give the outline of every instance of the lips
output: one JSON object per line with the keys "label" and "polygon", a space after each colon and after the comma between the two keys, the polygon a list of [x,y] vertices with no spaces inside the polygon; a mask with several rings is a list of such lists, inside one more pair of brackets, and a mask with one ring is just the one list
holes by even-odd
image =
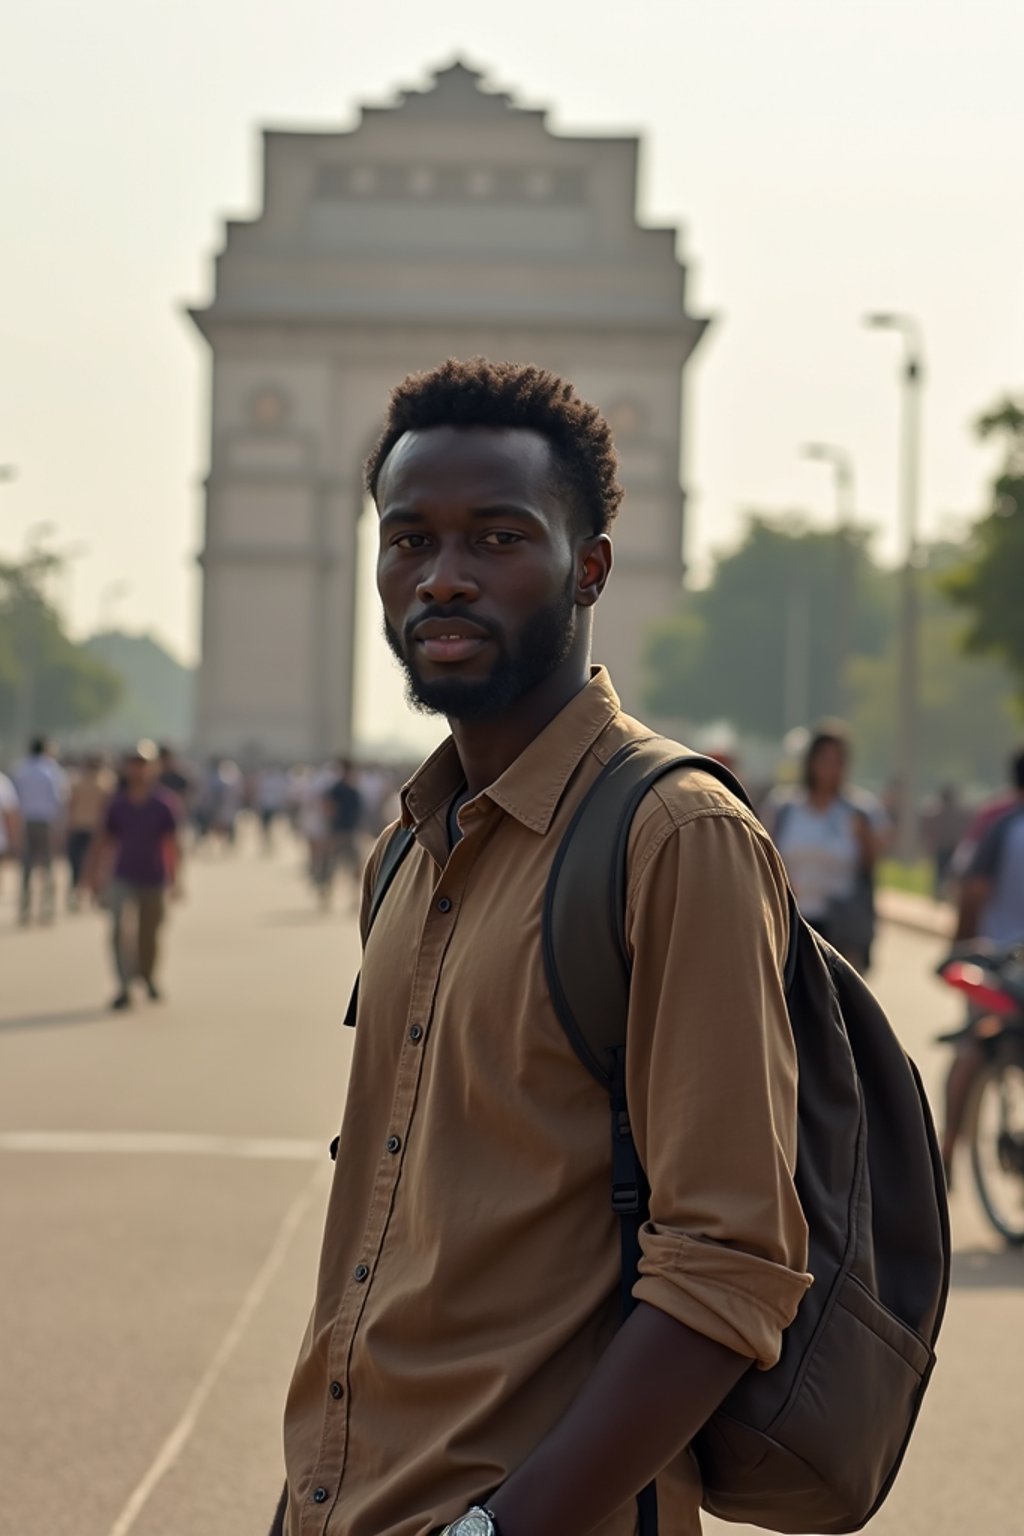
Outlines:
{"label": "lips", "polygon": [[488,642],[489,636],[484,629],[470,621],[459,619],[431,619],[423,622],[414,629],[413,638],[422,656],[433,662],[448,664],[463,662],[478,654]]}

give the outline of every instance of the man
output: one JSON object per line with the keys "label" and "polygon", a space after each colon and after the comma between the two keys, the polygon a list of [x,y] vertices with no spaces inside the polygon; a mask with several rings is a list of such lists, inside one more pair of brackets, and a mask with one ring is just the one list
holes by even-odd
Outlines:
{"label": "man", "polygon": [[106,812],[102,833],[95,845],[89,880],[96,892],[102,890],[111,861],[114,875],[109,888],[113,953],[120,988],[111,1005],[117,1011],[131,1006],[131,981],[141,978],[152,1001],[161,997],[155,980],[159,931],[165,915],[165,891],[180,895],[179,874],[181,854],[179,835],[180,808],[177,799],[155,782],[156,748],[146,740],[123,759],[124,787],[113,797]]}
{"label": "man", "polygon": [[20,920],[23,926],[31,922],[33,876],[41,871],[43,888],[40,911],[41,921],[51,922],[55,914],[55,885],[53,863],[63,826],[68,795],[67,776],[56,761],[45,738],[37,737],[31,742],[28,756],[14,768],[12,778],[18,796],[23,827]]}
{"label": "man", "polygon": [[[1024,943],[1024,748],[1011,759],[1012,797],[1004,803],[1001,815],[986,820],[970,853],[961,881],[956,943],[968,944],[979,939],[1001,950]],[[974,1082],[984,1061],[983,1049],[975,1031],[981,1017],[972,1011],[965,1028],[956,1039],[955,1056],[947,1077],[945,1096],[945,1126],[941,1149],[948,1182],[951,1186],[953,1159]]]}
{"label": "man", "polygon": [[324,899],[329,900],[334,873],[340,864],[353,889],[353,898],[357,907],[361,865],[359,836],[365,816],[365,803],[352,765],[348,760],[338,759],[336,766],[336,776],[324,794],[324,806],[328,829],[329,849]]}
{"label": "man", "polygon": [[174,748],[167,744],[162,744],[158,750],[158,771],[157,782],[180,802],[183,812],[187,812],[192,795],[193,787],[192,780],[179,760]]}
{"label": "man", "polygon": [[[553,855],[587,788],[620,745],[651,733],[622,714],[606,672],[589,668],[592,615],[612,568],[609,527],[622,497],[607,423],[562,381],[531,367],[452,362],[398,387],[366,480],[379,512],[378,582],[387,635],[416,706],[447,715],[452,735],[402,791],[402,820],[416,835],[365,947],[352,1072],[312,1312],[284,1415],[287,1486],[274,1526],[292,1536],[419,1536],[453,1524],[454,1535],[632,1536],[637,1492],[657,1476],[663,1531],[689,1536],[699,1530],[700,1481],[686,1446],[751,1363],[771,1366],[806,1287],[806,1227],[794,1187],[796,1066],[781,977],[788,937],[785,875],[764,831],[716,781],[700,773],[668,775],[640,804],[630,839],[626,935],[633,963],[627,1077],[633,1129],[652,1190],[634,1312],[619,1328],[619,1235],[611,1206],[607,1099],[575,1057],[547,996],[540,942],[542,902]],[[386,834],[370,859],[362,914],[380,861]]]}

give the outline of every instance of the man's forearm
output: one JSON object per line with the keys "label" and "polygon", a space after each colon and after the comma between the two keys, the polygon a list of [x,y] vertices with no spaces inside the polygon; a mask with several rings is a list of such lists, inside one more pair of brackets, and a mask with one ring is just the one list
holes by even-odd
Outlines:
{"label": "man's forearm", "polygon": [[503,1536],[583,1536],[637,1494],[686,1447],[752,1362],[690,1329],[654,1307],[640,1303],[622,1328],[564,1417],[489,1502]]}

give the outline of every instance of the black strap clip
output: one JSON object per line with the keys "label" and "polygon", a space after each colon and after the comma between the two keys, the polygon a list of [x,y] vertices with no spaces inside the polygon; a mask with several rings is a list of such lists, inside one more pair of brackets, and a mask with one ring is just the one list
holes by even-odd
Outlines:
{"label": "black strap clip", "polygon": [[612,1210],[618,1216],[636,1215],[640,1210],[640,1195],[639,1186],[634,1182],[629,1183],[614,1183],[612,1187]]}

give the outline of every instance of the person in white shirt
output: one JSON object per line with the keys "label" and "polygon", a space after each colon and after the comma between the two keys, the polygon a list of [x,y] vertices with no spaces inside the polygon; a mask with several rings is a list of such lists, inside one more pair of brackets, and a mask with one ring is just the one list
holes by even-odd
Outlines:
{"label": "person in white shirt", "polygon": [[20,847],[21,827],[20,809],[17,793],[11,780],[0,771],[0,870],[7,859],[16,857]]}
{"label": "person in white shirt", "polygon": [[257,809],[260,819],[264,854],[270,854],[273,846],[273,828],[278,817],[287,809],[290,786],[288,772],[280,765],[267,765],[260,769],[257,779],[256,795]]}
{"label": "person in white shirt", "polygon": [[848,785],[849,745],[845,731],[838,722],[830,722],[815,733],[805,755],[803,787],[787,798],[770,804],[765,821],[785,864],[800,909],[805,919],[862,973],[869,968],[874,931],[874,867],[883,847],[885,819],[879,803],[865,792]]}
{"label": "person in white shirt", "polygon": [[15,767],[12,776],[24,829],[22,845],[22,878],[20,920],[23,926],[31,921],[33,875],[41,870],[43,891],[40,912],[43,921],[52,921],[55,911],[55,887],[53,862],[64,820],[69,792],[67,775],[55,760],[44,737],[32,740],[28,756]]}

